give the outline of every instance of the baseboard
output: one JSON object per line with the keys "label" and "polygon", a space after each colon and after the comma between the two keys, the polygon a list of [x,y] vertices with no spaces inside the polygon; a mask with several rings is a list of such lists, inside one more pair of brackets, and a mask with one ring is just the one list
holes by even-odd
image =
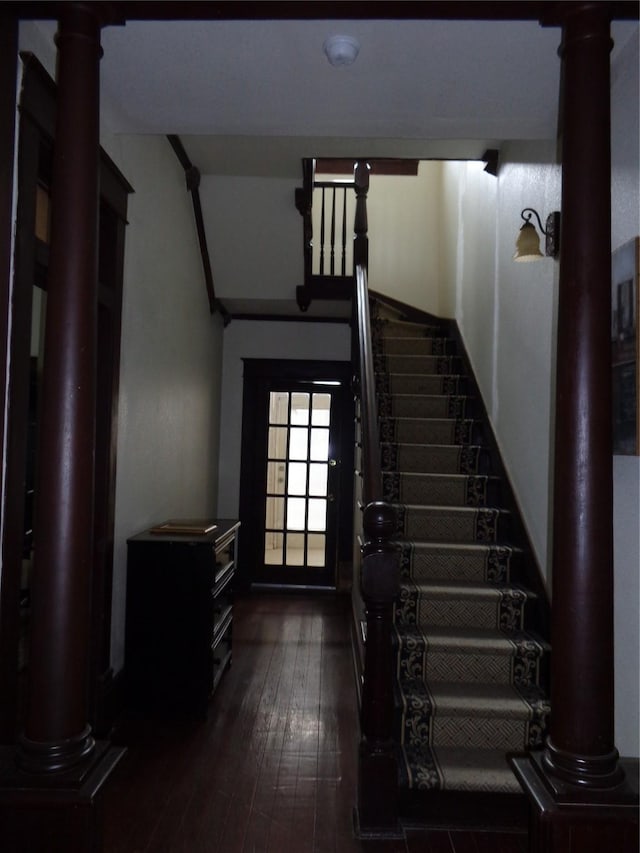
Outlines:
{"label": "baseboard", "polygon": [[406,791],[399,791],[399,810],[402,822],[406,828],[503,832],[519,832],[526,833],[528,829],[528,806],[526,798],[523,793],[503,794],[493,792],[439,791]]}

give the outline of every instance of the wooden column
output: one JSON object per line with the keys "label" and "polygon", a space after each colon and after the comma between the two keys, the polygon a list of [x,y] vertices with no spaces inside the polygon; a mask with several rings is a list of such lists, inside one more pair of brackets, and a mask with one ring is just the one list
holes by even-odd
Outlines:
{"label": "wooden column", "polygon": [[100,23],[88,6],[73,3],[61,19],[56,41],[58,48],[58,107],[53,170],[51,252],[47,284],[46,330],[36,494],[37,540],[35,544],[27,709],[20,764],[29,769],[56,770],[72,766],[95,748],[87,722],[87,691],[90,624],[96,353],[98,177],[99,151],[99,95]]}
{"label": "wooden column", "polygon": [[535,805],[531,837],[532,851],[588,851],[610,846],[623,851],[632,835],[627,832],[634,795],[623,771],[614,742],[613,587],[613,534],[610,318],[611,314],[610,115],[610,40],[608,3],[563,3],[561,124],[562,132],[562,237],[559,290],[554,492],[551,695],[552,711],[549,737],[541,758],[533,758],[534,774],[524,761],[515,765]]}
{"label": "wooden column", "polygon": [[36,491],[37,537],[34,554],[28,690],[24,732],[19,739],[14,771],[0,774],[0,842],[3,850],[93,851],[99,849],[100,826],[99,795],[106,779],[123,752],[94,742],[88,722],[88,684],[90,647],[96,358],[99,128],[100,3],[63,4],[58,33],[58,105],[52,191],[52,223],[46,311],[46,332]]}
{"label": "wooden column", "polygon": [[561,50],[563,69],[562,205],[563,225],[559,286],[553,552],[552,673],[553,717],[544,761],[552,773],[575,784],[602,787],[614,786],[622,778],[614,745],[613,624],[613,518],[610,318],[611,314],[610,111],[610,42],[608,14],[602,4],[584,4],[565,21]]}
{"label": "wooden column", "polygon": [[[0,15],[0,375],[2,379],[2,412],[6,414],[8,402],[6,381],[8,354],[9,317],[11,302],[11,261],[13,214],[14,156],[18,35],[18,20],[5,8]],[[7,571],[5,543],[3,539],[2,546],[2,569],[0,573],[0,694],[0,743],[13,743],[16,733],[17,705],[17,674],[20,583],[18,573]],[[4,447],[5,417],[0,420],[0,447]],[[6,506],[3,504],[4,522],[7,523]]]}

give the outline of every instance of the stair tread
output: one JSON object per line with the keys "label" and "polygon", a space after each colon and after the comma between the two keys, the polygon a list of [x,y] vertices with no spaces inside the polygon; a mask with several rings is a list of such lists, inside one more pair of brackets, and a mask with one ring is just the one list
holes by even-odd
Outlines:
{"label": "stair tread", "polygon": [[397,545],[405,544],[409,544],[415,549],[432,552],[441,553],[445,555],[457,552],[461,552],[469,554],[483,554],[489,551],[510,554],[518,554],[522,553],[522,549],[511,545],[491,543],[435,543],[424,541],[414,541],[402,539],[404,540],[395,540]]}
{"label": "stair tread", "polygon": [[438,681],[431,683],[425,688],[424,682],[414,679],[399,680],[400,693],[399,700],[409,703],[412,697],[427,694],[435,705],[433,713],[451,716],[499,716],[518,719],[529,716],[529,703],[541,703],[545,706],[549,705],[545,691],[537,686],[523,690],[509,684],[480,683],[472,682],[467,683]]}
{"label": "stair tread", "polygon": [[440,481],[449,479],[464,480],[471,478],[476,479],[480,479],[488,481],[498,481],[501,479],[495,475],[485,474],[462,474],[454,472],[449,473],[429,472],[416,472],[399,470],[401,471],[382,471],[383,476],[398,476],[412,478],[431,479],[435,479]]}
{"label": "stair tread", "polygon": [[525,630],[507,633],[494,628],[443,627],[439,626],[429,626],[422,631],[413,626],[402,626],[396,625],[395,629],[400,638],[407,638],[412,641],[425,639],[432,651],[453,646],[478,652],[491,654],[498,650],[509,655],[513,649],[514,643],[523,642],[532,643],[541,650],[547,651],[551,648],[548,643],[531,631]]}
{"label": "stair tread", "polygon": [[380,447],[389,446],[394,446],[400,448],[404,447],[411,448],[423,448],[425,447],[443,449],[460,450],[461,448],[477,450],[479,451],[483,449],[482,445],[476,443],[463,445],[457,444],[442,444],[434,443],[412,442],[380,442]]}
{"label": "stair tread", "polygon": [[448,790],[493,792],[521,794],[521,789],[507,761],[504,751],[492,749],[451,747],[414,747],[406,745],[401,746],[400,785],[422,790]]}
{"label": "stair tread", "polygon": [[[409,372],[379,371],[375,373],[375,377],[417,377],[422,378],[429,377],[441,379],[449,378],[450,379],[465,379],[467,374],[454,372],[450,373],[437,373]],[[409,396],[414,396],[413,394]]]}
{"label": "stair tread", "polygon": [[400,783],[413,789],[520,794],[521,790],[506,757],[510,752],[538,748],[544,736],[550,705],[543,687],[550,644],[526,626],[537,611],[529,606],[539,595],[509,578],[523,551],[510,543],[511,512],[500,500],[502,478],[493,473],[492,450],[484,444],[485,416],[457,341],[448,334],[449,325],[406,319],[399,310],[375,302],[376,325],[373,348],[378,359],[376,378],[385,500],[397,509],[395,543],[401,554],[400,596],[394,608],[393,638],[396,657],[396,707]]}
{"label": "stair tread", "polygon": [[471,418],[431,418],[412,416],[404,416],[384,415],[379,419],[385,421],[394,421],[411,423],[440,424],[446,424],[467,423],[471,424],[478,423],[477,419]]}
{"label": "stair tread", "polygon": [[413,512],[428,512],[434,515],[440,515],[463,514],[468,515],[476,513],[489,513],[503,515],[510,515],[510,511],[502,508],[489,506],[473,507],[475,506],[445,506],[426,504],[407,504],[396,502],[391,505],[395,507],[402,507]]}
{"label": "stair tread", "polygon": [[504,592],[510,592],[517,593],[532,601],[537,595],[521,585],[507,582],[503,583],[471,583],[463,581],[438,580],[420,581],[413,581],[401,580],[400,587],[414,588],[423,593],[428,593],[435,599],[445,599],[451,597],[470,599],[487,599],[494,600],[499,599]]}

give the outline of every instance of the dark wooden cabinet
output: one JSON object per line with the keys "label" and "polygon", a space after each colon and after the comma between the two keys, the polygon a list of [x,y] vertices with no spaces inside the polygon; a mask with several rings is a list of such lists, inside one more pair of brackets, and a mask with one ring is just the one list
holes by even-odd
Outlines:
{"label": "dark wooden cabinet", "polygon": [[240,523],[234,520],[217,520],[215,530],[205,535],[158,533],[148,530],[128,540],[128,560],[125,668],[128,706],[130,710],[148,712],[157,715],[188,714],[205,717],[209,698],[231,660],[233,607],[232,596],[235,565],[236,535]]}

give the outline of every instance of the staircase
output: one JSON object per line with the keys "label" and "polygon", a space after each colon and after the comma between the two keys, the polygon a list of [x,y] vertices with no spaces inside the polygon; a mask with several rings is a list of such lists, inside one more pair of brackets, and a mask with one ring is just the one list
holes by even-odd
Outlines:
{"label": "staircase", "polygon": [[443,325],[405,320],[401,312],[376,300],[372,305],[372,331],[375,362],[384,499],[396,507],[396,541],[401,554],[401,592],[394,609],[395,691],[395,727],[401,791],[463,792],[475,795],[517,795],[521,790],[507,762],[507,755],[541,747],[550,709],[544,688],[549,646],[536,632],[536,620],[542,604],[524,581],[524,549],[514,544],[514,517],[502,502],[507,486],[499,471],[481,403],[473,393],[473,378],[466,373],[454,339],[443,336]]}

